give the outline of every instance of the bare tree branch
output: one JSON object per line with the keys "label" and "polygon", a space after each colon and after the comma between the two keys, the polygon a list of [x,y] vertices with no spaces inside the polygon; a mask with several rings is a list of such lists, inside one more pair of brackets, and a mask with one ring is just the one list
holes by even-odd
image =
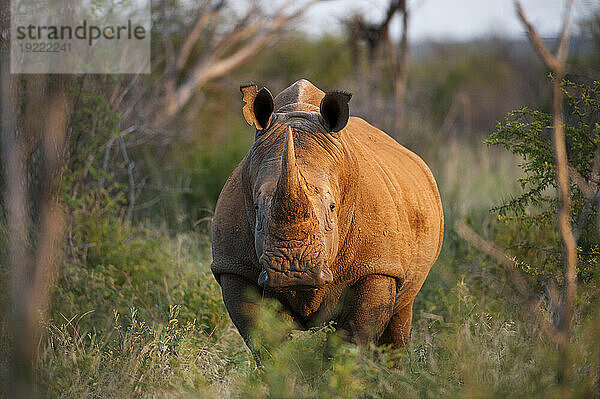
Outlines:
{"label": "bare tree branch", "polygon": [[577,186],[585,198],[585,204],[579,216],[576,227],[574,231],[574,235],[577,241],[584,228],[588,217],[594,205],[596,205],[599,210],[598,215],[597,227],[600,234],[600,149],[595,154],[589,179],[584,178],[575,168],[569,165],[569,175],[571,179]]}
{"label": "bare tree branch", "polygon": [[406,0],[392,0],[389,5],[384,19],[381,23],[377,29],[377,41],[374,46],[378,47],[381,46],[385,40],[389,38],[389,26],[394,15],[399,11],[406,11]]}
{"label": "bare tree branch", "polygon": [[39,313],[46,315],[51,288],[56,275],[56,268],[64,237],[65,217],[59,203],[61,176],[64,163],[63,157],[68,111],[70,107],[68,96],[65,88],[61,87],[49,98],[48,113],[45,126],[45,130],[42,135],[42,141],[44,152],[44,171],[43,186],[39,196],[40,216],[40,225],[33,272],[33,282],[29,292],[29,302],[28,317],[31,330],[39,330]]}
{"label": "bare tree branch", "polygon": [[[18,79],[9,75],[9,69],[3,61],[1,66],[2,114],[2,142],[5,177],[5,198],[7,217],[8,266],[11,276],[10,314],[12,319],[12,356],[10,397],[33,397],[33,374],[38,355],[38,343],[42,335],[41,320],[47,313],[51,287],[56,274],[56,268],[64,237],[64,216],[59,204],[60,185],[64,162],[63,155],[66,131],[66,119],[69,113],[70,103],[66,88],[69,77],[55,78],[50,85],[45,77],[33,76]],[[31,177],[28,166],[35,143],[41,142],[41,186],[38,191],[29,189]],[[40,215],[34,225],[32,217],[34,212]],[[29,243],[31,232],[37,238]],[[39,108],[38,104],[45,104],[46,108]]]}
{"label": "bare tree branch", "polygon": [[218,58],[231,48],[234,47],[243,41],[251,37],[260,31],[263,27],[261,23],[258,22],[247,26],[240,26],[235,29],[227,36],[218,41],[213,47],[211,51],[209,56],[214,59]]}
{"label": "bare tree branch", "polygon": [[362,16],[358,14],[354,16],[352,20],[348,23],[355,35],[357,39],[366,41],[368,46],[371,61],[378,57],[379,51],[389,36],[389,26],[393,17],[400,8],[404,0],[391,0],[389,4],[384,18],[381,23],[377,24],[369,23],[364,20]]}
{"label": "bare tree branch", "polygon": [[408,21],[409,15],[405,0],[400,0],[399,2],[402,15],[402,30],[397,65],[394,70],[393,78],[394,82],[395,106],[395,124],[396,134],[399,135],[405,123],[405,101],[408,76],[408,55],[409,51],[408,36]]}
{"label": "bare tree branch", "polygon": [[[309,8],[321,0],[312,0],[291,13],[287,13],[293,2],[287,2],[278,9],[273,16],[256,19],[252,23],[248,23],[250,16],[243,18],[241,23],[212,45],[196,62],[190,69],[190,73],[179,86],[175,87],[176,76],[168,75],[166,79],[166,93],[164,101],[164,105],[156,115],[155,120],[169,120],[186,105],[197,90],[209,81],[224,75],[248,60],[269,43],[284,26],[301,15]],[[210,21],[216,17],[222,5],[217,5],[210,11],[199,17],[190,35],[182,47],[177,58],[176,67],[179,72],[186,65],[192,50],[198,41],[200,34]],[[246,40],[250,40],[230,54],[222,58],[228,50],[237,46]],[[250,9],[249,14],[252,14],[254,9]]]}
{"label": "bare tree branch", "polygon": [[23,332],[26,322],[27,306],[26,297],[23,293],[26,286],[27,276],[31,266],[31,255],[26,249],[28,226],[27,222],[28,197],[26,191],[26,178],[27,174],[23,160],[24,156],[23,146],[17,133],[17,118],[18,110],[15,99],[20,95],[18,82],[9,74],[10,68],[9,59],[6,48],[0,48],[0,54],[1,103],[2,157],[4,165],[5,181],[4,203],[6,207],[7,227],[7,265],[11,274],[11,313],[12,355],[10,382],[9,392],[12,397],[19,397],[28,398],[33,396],[31,384],[33,378],[31,364],[33,357],[32,349],[28,340],[19,338]]}
{"label": "bare tree branch", "polygon": [[558,223],[562,239],[565,246],[566,255],[565,264],[565,275],[566,287],[565,300],[559,328],[562,339],[559,345],[562,356],[558,377],[561,382],[571,372],[568,359],[568,341],[570,336],[573,311],[577,288],[577,253],[576,242],[569,219],[570,208],[569,175],[563,120],[563,101],[562,82],[564,75],[570,35],[572,4],[574,0],[567,0],[567,4],[561,32],[557,55],[552,55],[543,43],[534,28],[526,17],[519,2],[515,2],[517,13],[523,24],[527,29],[530,37],[547,66],[554,74],[552,83],[553,93],[553,140],[555,155],[557,163],[557,178],[560,206],[558,214]]}
{"label": "bare tree branch", "polygon": [[572,13],[572,7],[575,0],[566,0],[566,8],[564,12],[563,21],[559,42],[559,44],[556,56],[557,67],[564,69],[566,62],[568,53],[568,49],[570,40],[571,29]]}
{"label": "bare tree branch", "polygon": [[593,186],[587,182],[585,178],[573,167],[569,165],[568,168],[569,175],[573,181],[577,186],[584,196],[589,200],[593,199],[595,195],[595,191]]}
{"label": "bare tree branch", "polygon": [[521,21],[526,28],[529,36],[531,40],[535,46],[537,50],[542,57],[546,65],[552,70],[556,69],[554,56],[552,55],[544,44],[541,38],[535,30],[533,26],[525,15],[521,5],[519,1],[515,1],[515,5],[517,13]]}
{"label": "bare tree branch", "polygon": [[[172,69],[171,65],[173,65],[174,50],[170,35],[169,24],[165,23],[163,25],[162,37],[163,41],[165,58],[167,67],[166,70]],[[166,21],[168,17],[167,4],[167,0],[161,0],[161,15],[164,21]]]}
{"label": "bare tree branch", "polygon": [[176,63],[176,70],[181,71],[185,65],[195,45],[199,39],[202,32],[208,24],[219,12],[224,5],[226,1],[220,0],[210,11],[206,12],[205,8],[209,5],[206,3],[199,13],[198,17],[191,31],[188,35],[180,50]]}

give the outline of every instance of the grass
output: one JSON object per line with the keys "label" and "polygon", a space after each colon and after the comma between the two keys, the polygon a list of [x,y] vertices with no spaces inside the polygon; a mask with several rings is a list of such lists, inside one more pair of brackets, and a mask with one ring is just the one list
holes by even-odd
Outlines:
{"label": "grass", "polygon": [[427,160],[436,174],[446,209],[446,236],[443,250],[415,303],[411,343],[404,351],[373,347],[359,348],[345,342],[329,324],[309,331],[290,331],[290,326],[277,317],[276,303],[265,303],[257,333],[264,347],[264,370],[255,370],[254,362],[222,304],[219,288],[210,271],[210,252],[206,235],[181,234],[171,237],[162,229],[130,226],[118,218],[82,218],[80,231],[83,242],[105,242],[104,247],[91,247],[83,258],[80,253],[66,257],[56,289],[52,317],[45,326],[48,338],[43,342],[36,378],[44,397],[68,398],[75,397],[125,397],[362,398],[421,398],[592,397],[598,375],[599,321],[580,319],[571,346],[577,367],[566,389],[557,384],[553,369],[558,360],[555,348],[505,292],[510,289],[493,263],[458,239],[451,229],[454,219],[465,216],[485,231],[494,221],[485,211],[517,188],[514,182],[519,173],[514,159],[506,153],[469,148],[456,143]]}
{"label": "grass", "polygon": [[[101,332],[82,329],[79,325],[83,315],[48,326],[49,340],[43,354],[40,369],[40,382],[52,397],[274,397],[278,398],[391,397],[550,397],[562,395],[555,380],[552,366],[557,360],[553,345],[541,337],[534,324],[523,319],[517,307],[506,303],[499,298],[481,294],[478,288],[471,288],[473,281],[464,277],[448,290],[429,288],[437,297],[435,314],[423,299],[417,303],[411,344],[405,352],[372,347],[361,350],[341,340],[332,326],[326,326],[306,332],[293,330],[289,335],[286,323],[278,318],[272,302],[262,314],[260,335],[265,348],[264,369],[257,371],[240,337],[221,308],[222,319],[212,328],[203,328],[195,322],[180,320],[179,306],[173,306],[163,319],[149,324],[140,319],[136,308],[125,314],[115,314],[111,328]],[[588,370],[576,376],[570,397],[588,397],[594,388],[595,374],[590,368],[594,361],[594,342],[584,342],[589,335],[583,326],[574,344],[575,355]],[[453,261],[445,256],[441,259],[442,267]]]}

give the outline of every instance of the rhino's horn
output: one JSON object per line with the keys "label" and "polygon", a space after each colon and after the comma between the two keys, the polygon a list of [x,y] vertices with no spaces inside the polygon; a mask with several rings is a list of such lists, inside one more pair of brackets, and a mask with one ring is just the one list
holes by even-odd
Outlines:
{"label": "rhino's horn", "polygon": [[286,136],[283,148],[281,164],[281,171],[277,185],[277,189],[283,190],[283,193],[288,194],[297,191],[300,186],[300,182],[298,168],[296,162],[294,143],[292,131],[290,127],[288,127]]}
{"label": "rhino's horn", "polygon": [[276,217],[291,220],[299,218],[306,218],[310,216],[310,203],[302,184],[301,177],[296,161],[293,137],[291,128],[288,127],[283,149],[281,164],[281,172],[277,184],[273,201],[273,205]]}

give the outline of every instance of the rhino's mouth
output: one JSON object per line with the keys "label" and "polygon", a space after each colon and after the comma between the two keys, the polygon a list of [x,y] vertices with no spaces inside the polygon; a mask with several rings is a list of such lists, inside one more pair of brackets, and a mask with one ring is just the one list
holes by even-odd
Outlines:
{"label": "rhino's mouth", "polygon": [[258,279],[258,284],[263,287],[275,290],[297,290],[318,288],[333,281],[333,276],[331,271],[327,266],[321,251],[317,252],[309,252],[306,247],[292,249],[288,248],[266,249],[260,259],[261,272]]}

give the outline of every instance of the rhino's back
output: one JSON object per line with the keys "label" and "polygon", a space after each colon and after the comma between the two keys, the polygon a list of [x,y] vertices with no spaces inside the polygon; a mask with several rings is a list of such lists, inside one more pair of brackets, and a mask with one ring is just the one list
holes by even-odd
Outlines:
{"label": "rhino's back", "polygon": [[382,273],[414,281],[412,289],[418,290],[431,266],[437,258],[441,249],[443,234],[443,213],[440,196],[433,175],[423,160],[415,154],[398,143],[385,133],[359,118],[352,117],[343,134],[343,139],[348,149],[356,159],[359,171],[358,185],[357,190],[355,231],[359,237],[353,244],[363,249],[357,256],[363,259],[370,272]]}

